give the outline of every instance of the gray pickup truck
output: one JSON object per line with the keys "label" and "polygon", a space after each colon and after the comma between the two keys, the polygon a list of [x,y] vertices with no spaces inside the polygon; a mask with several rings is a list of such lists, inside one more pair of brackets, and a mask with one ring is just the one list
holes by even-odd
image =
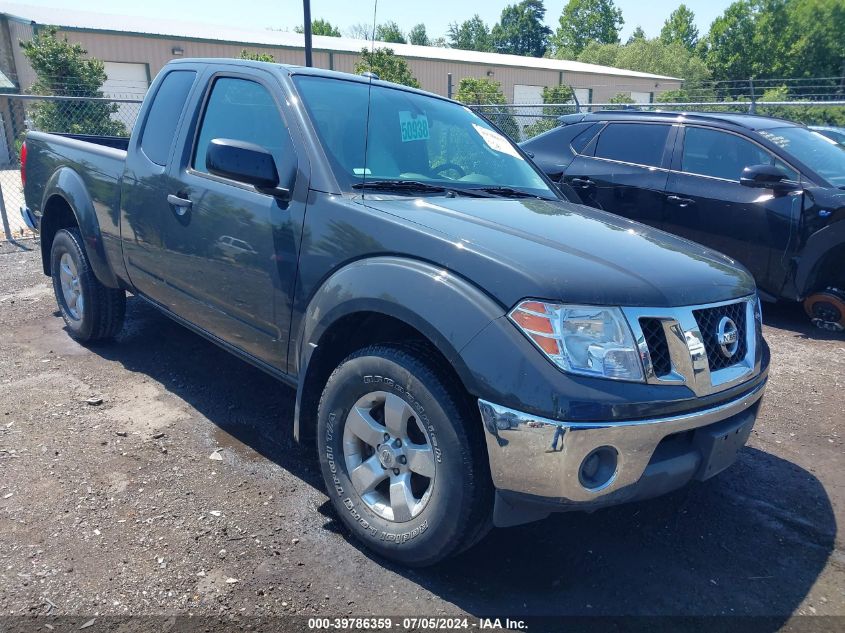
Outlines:
{"label": "gray pickup truck", "polygon": [[348,530],[378,554],[407,565],[427,565],[468,548],[490,529],[539,519],[554,511],[592,509],[665,493],[696,479],[707,479],[732,464],[751,431],[767,379],[769,352],[763,340],[758,293],[750,274],[725,256],[643,225],[569,202],[515,145],[485,119],[453,101],[374,79],[313,69],[235,60],[182,60],[168,64],[152,85],[129,140],[28,133],[22,163],[26,202],[23,215],[40,232],[44,273],[51,278],[68,333],[83,344],[115,337],[122,327],[127,292],[296,389],[294,432],[298,440],[314,443],[331,502]]}

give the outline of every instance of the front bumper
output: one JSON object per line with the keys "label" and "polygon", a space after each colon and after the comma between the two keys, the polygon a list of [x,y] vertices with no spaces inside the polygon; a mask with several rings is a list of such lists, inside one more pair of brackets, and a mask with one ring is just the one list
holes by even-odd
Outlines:
{"label": "front bumper", "polygon": [[505,500],[512,506],[526,501],[535,506],[545,506],[542,516],[554,510],[591,509],[664,493],[694,478],[705,479],[716,474],[731,464],[750,433],[765,387],[763,382],[741,397],[713,407],[670,417],[612,422],[568,422],[543,418],[479,400],[493,480],[498,492],[496,513],[498,525],[515,524],[523,520],[507,520],[503,511]]}

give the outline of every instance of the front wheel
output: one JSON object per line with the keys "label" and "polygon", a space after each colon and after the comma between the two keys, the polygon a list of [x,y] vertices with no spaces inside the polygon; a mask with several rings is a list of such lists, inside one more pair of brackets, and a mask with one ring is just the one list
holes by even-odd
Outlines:
{"label": "front wheel", "polygon": [[385,345],[366,348],[348,357],[331,375],[322,394],[318,415],[318,454],[329,497],[344,524],[370,549],[390,560],[413,566],[430,565],[472,544],[478,537],[480,527],[489,524],[492,488],[481,435],[481,426],[447,376],[424,350]]}
{"label": "front wheel", "polygon": [[59,309],[70,335],[75,339],[84,343],[110,338],[116,335],[122,327],[125,313],[126,296],[124,290],[108,288],[102,285],[94,274],[82,245],[82,238],[78,228],[60,229],[56,234],[51,245],[50,268],[54,291]]}

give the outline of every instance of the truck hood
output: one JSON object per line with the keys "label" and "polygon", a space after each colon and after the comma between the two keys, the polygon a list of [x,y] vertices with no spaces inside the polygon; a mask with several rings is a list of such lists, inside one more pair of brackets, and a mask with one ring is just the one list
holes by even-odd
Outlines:
{"label": "truck hood", "polygon": [[374,198],[368,196],[364,204],[431,233],[432,237],[449,240],[427,253],[411,253],[438,263],[478,284],[508,307],[527,297],[586,304],[662,307],[711,303],[746,296],[756,291],[751,275],[738,262],[700,245],[609,213],[572,203],[534,199],[477,198],[460,197]]}

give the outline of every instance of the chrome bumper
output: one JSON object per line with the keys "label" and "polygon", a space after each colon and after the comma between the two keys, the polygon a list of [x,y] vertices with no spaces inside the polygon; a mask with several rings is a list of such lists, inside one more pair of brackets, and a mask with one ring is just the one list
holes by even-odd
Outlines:
{"label": "chrome bumper", "polygon": [[[764,383],[739,399],[708,409],[671,417],[623,422],[599,422],[583,423],[549,420],[480,400],[479,405],[486,433],[486,441],[493,480],[497,489],[546,498],[562,505],[599,505],[619,503],[636,496],[636,485],[645,471],[661,440],[672,434],[696,429],[720,422],[748,410],[762,397],[765,387]],[[595,452],[600,455],[615,457],[614,469],[607,466],[610,462],[593,461],[600,466],[596,485],[582,477],[582,466],[586,458]],[[551,448],[557,433],[557,449]]]}

